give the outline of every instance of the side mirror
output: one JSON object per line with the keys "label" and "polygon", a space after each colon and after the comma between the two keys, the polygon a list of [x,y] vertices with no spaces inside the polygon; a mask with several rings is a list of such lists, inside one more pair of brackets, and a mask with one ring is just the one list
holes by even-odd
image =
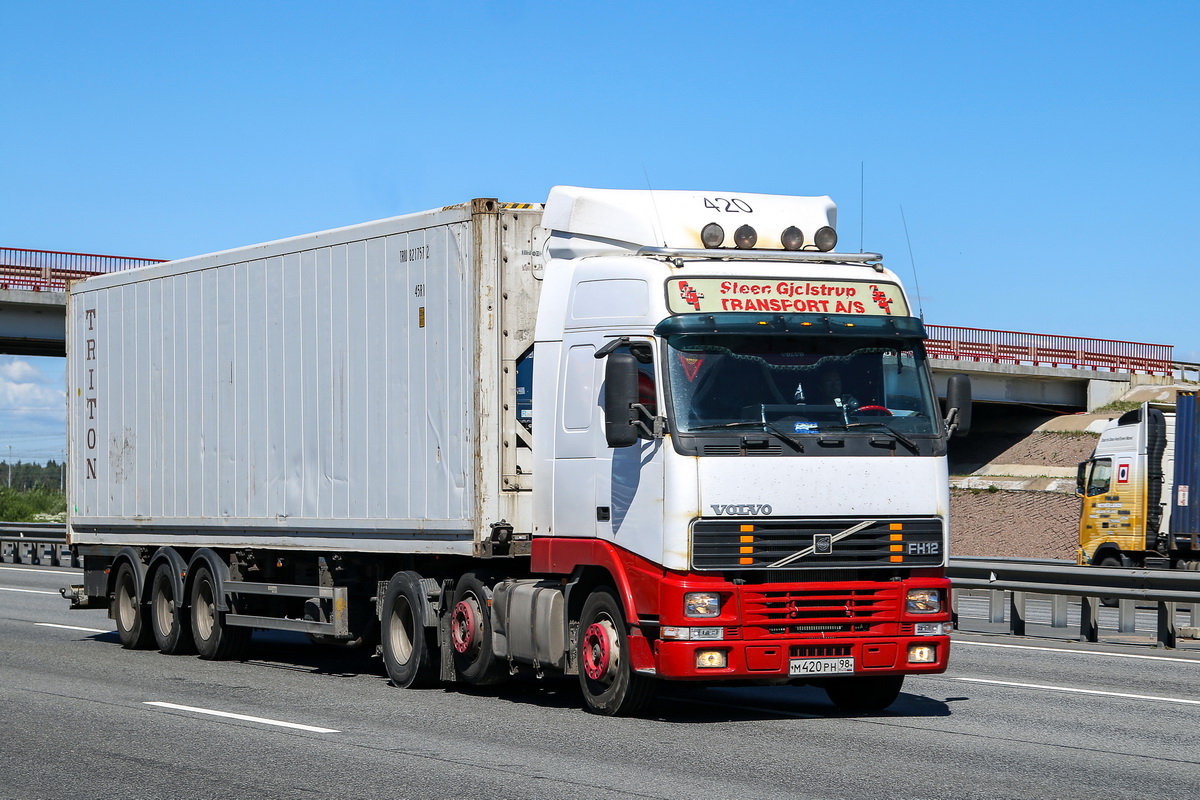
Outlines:
{"label": "side mirror", "polygon": [[638,363],[633,355],[623,352],[613,352],[606,357],[604,393],[605,435],[608,446],[614,448],[631,446],[639,439],[637,424],[638,412],[632,407],[638,400]]}
{"label": "side mirror", "polygon": [[1075,494],[1080,497],[1085,496],[1086,488],[1086,484],[1087,470],[1091,462],[1085,461],[1078,464],[1077,473],[1077,478]]}
{"label": "side mirror", "polygon": [[964,436],[970,431],[972,415],[972,400],[970,380],[967,375],[959,373],[949,377],[947,388],[947,424],[952,435],[957,436]]}

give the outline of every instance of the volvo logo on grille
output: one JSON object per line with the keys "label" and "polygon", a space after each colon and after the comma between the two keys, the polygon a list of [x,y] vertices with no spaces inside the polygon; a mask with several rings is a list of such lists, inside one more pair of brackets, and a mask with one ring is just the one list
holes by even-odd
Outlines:
{"label": "volvo logo on grille", "polygon": [[817,555],[827,555],[832,553],[833,538],[832,534],[815,534],[813,538],[813,552]]}
{"label": "volvo logo on grille", "polygon": [[773,511],[771,504],[714,504],[710,506],[716,515],[756,516],[761,515],[771,515]]}

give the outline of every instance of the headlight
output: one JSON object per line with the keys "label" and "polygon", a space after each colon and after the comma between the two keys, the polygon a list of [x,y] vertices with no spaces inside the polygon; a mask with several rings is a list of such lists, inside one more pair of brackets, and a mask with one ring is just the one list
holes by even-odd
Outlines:
{"label": "headlight", "polygon": [[937,589],[908,589],[906,603],[907,612],[915,614],[927,614],[938,613],[942,611],[941,591]]}
{"label": "headlight", "polygon": [[688,617],[717,617],[720,613],[721,600],[719,593],[713,592],[689,592],[684,595],[684,614]]}

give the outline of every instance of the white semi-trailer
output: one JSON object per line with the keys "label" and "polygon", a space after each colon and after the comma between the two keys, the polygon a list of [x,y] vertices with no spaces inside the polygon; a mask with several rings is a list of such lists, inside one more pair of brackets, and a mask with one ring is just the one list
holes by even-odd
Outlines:
{"label": "white semi-trailer", "polygon": [[924,330],[896,278],[873,253],[836,254],[835,209],[829,199],[746,194],[594,190],[558,186],[544,206],[480,201],[92,278],[72,285],[68,305],[69,542],[84,564],[84,584],[69,591],[76,606],[108,607],[126,647],[236,659],[255,628],[301,631],[318,640],[379,643],[388,675],[401,688],[439,680],[487,684],[519,671],[577,674],[589,708],[604,714],[634,713],[664,680],[819,683],[844,708],[879,708],[895,700],[905,674],[944,671],[949,647],[946,436],[969,423],[969,386],[952,378],[945,419],[939,410],[923,351]]}

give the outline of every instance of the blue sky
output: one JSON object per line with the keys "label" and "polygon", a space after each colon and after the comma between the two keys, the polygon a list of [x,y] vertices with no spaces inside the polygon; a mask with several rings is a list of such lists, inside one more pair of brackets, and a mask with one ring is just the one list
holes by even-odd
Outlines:
{"label": "blue sky", "polygon": [[[838,204],[842,246],[879,251],[915,292],[913,262],[928,323],[1173,344],[1177,358],[1200,360],[1196,266],[1200,223],[1200,66],[1194,53],[1200,3],[971,2],[549,3],[262,2],[146,3],[38,1],[1,4],[0,246],[176,258],[488,196],[508,201],[542,201],[553,184],[831,195]],[[0,357],[0,457],[58,458],[62,449],[62,367],[59,361]]]}

